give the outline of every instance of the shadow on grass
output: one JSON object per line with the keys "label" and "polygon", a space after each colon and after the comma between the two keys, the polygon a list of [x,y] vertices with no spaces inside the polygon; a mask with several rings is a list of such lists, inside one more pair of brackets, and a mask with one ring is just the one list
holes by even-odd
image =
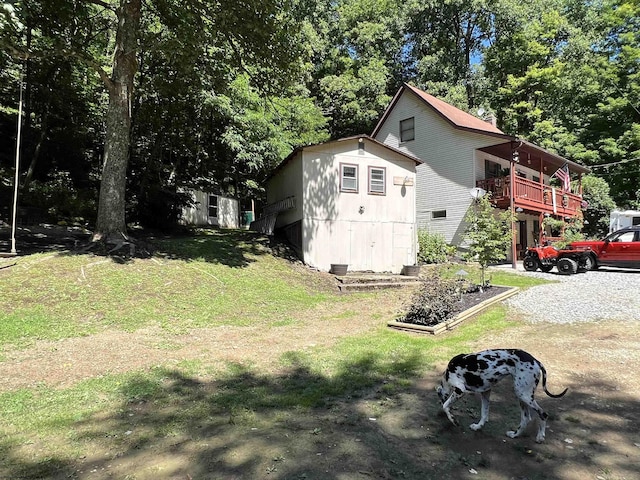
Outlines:
{"label": "shadow on grass", "polygon": [[[127,247],[112,252],[103,248],[91,248],[90,239],[91,235],[82,231],[71,231],[52,225],[19,229],[16,241],[19,256],[37,253],[58,253],[64,255],[78,255],[89,254],[107,257],[118,263],[125,263],[136,257],[147,258],[154,255],[166,256],[191,262],[196,260],[236,267],[245,267],[254,261],[253,257],[270,254],[295,260],[294,252],[279,240],[256,233],[244,230],[220,229],[215,228],[198,230],[188,235],[186,229],[175,235],[156,234],[146,231],[132,232],[132,237],[138,246],[132,251]],[[0,234],[0,251],[10,248],[7,233],[5,228]]]}
{"label": "shadow on grass", "polygon": [[151,240],[156,250],[156,254],[168,256],[174,259],[189,261],[201,261],[235,267],[245,267],[254,261],[254,257],[286,251],[285,247],[280,248],[278,243],[272,238],[253,232],[241,230],[228,230],[210,229],[196,235],[190,236],[156,238]]}
{"label": "shadow on grass", "polygon": [[[614,435],[633,448],[638,435],[635,424],[640,408],[634,400],[621,397],[614,386],[594,379],[590,386],[603,394],[599,397],[572,388],[565,403],[539,398],[552,415],[547,444],[535,445],[532,434],[519,439],[506,439],[503,432],[519,420],[517,405],[509,395],[510,384],[504,381],[494,400],[492,419],[481,433],[451,426],[441,413],[432,388],[437,377],[432,374],[427,382],[417,377],[423,361],[411,355],[394,362],[377,355],[344,366],[336,376],[328,377],[308,369],[302,357],[292,354],[288,371],[277,375],[259,375],[240,365],[232,365],[225,377],[207,381],[176,370],[157,370],[151,375],[135,377],[121,386],[122,402],[114,411],[104,412],[74,424],[68,435],[74,445],[68,450],[84,452],[75,462],[50,455],[40,461],[26,460],[6,442],[0,448],[7,462],[3,478],[112,478],[235,479],[455,479],[468,477],[473,469],[488,479],[524,478],[535,479],[569,478],[565,475],[578,467],[589,472],[616,471],[622,477],[636,471],[636,461],[611,440]],[[457,417],[466,426],[477,413],[477,401],[471,397],[465,414],[463,402],[458,407]],[[569,435],[573,440],[572,446],[562,442]],[[563,414],[554,413],[561,405]]]}

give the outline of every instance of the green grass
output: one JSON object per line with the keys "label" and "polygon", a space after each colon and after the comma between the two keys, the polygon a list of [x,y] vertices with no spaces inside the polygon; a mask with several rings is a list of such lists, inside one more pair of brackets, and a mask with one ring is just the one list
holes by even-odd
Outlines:
{"label": "green grass", "polygon": [[[311,272],[290,268],[287,262],[272,256],[257,235],[249,244],[247,234],[211,234],[165,241],[160,245],[164,253],[147,260],[135,260],[123,264],[90,255],[40,254],[18,259],[18,265],[3,273],[0,290],[4,305],[0,315],[0,344],[25,344],[34,339],[54,340],[76,336],[89,335],[106,327],[132,331],[150,325],[158,325],[169,330],[226,325],[243,326],[271,321],[274,317],[282,319],[282,312],[311,308],[329,298],[326,290],[313,287]],[[227,258],[216,248],[229,253]],[[337,295],[332,301],[340,301]]]}
{"label": "green grass", "polygon": [[[427,371],[457,353],[488,330],[507,330],[511,325],[505,307],[494,307],[443,337],[417,337],[385,328],[386,318],[380,318],[380,327],[361,335],[346,337],[329,347],[293,349],[280,355],[279,364],[268,372],[247,362],[214,364],[203,358],[182,360],[146,370],[89,379],[60,390],[39,385],[0,394],[0,475],[9,478],[65,478],[72,475],[78,458],[90,456],[96,449],[117,456],[124,452],[154,451],[168,439],[208,438],[224,434],[232,441],[241,443],[249,440],[243,432],[256,427],[271,429],[312,418],[311,413],[364,396],[369,389],[378,387],[385,396],[404,391]],[[333,320],[359,319],[358,301],[376,302],[379,292],[343,296],[321,276],[272,255],[263,238],[241,232],[211,232],[202,236],[162,241],[160,253],[151,259],[120,263],[89,255],[42,254],[19,258],[16,267],[0,271],[0,295],[5,304],[0,316],[0,345],[28,348],[35,339],[56,340],[95,333],[107,329],[135,330],[147,326],[159,326],[168,332],[157,347],[170,355],[175,348],[170,336],[201,327],[262,325],[266,328],[291,326],[301,318],[300,312],[316,309],[326,312],[339,305]],[[537,279],[503,272],[493,273],[492,283],[526,288],[541,282]],[[478,272],[466,266],[472,276]]]}

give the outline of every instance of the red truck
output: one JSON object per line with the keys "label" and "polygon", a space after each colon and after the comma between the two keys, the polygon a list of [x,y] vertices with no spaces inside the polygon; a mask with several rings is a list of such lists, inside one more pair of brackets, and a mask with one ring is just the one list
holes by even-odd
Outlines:
{"label": "red truck", "polygon": [[608,235],[603,239],[599,241],[584,241],[572,242],[570,245],[571,250],[583,252],[589,255],[591,264],[591,269],[595,269],[601,266],[606,266],[626,268],[640,268],[640,226],[633,226],[618,230]]}

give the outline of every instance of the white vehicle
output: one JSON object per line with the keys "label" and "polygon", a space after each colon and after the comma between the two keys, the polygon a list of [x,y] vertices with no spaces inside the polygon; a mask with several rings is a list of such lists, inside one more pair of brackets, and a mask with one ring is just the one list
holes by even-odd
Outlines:
{"label": "white vehicle", "polygon": [[640,225],[640,211],[630,210],[623,211],[613,210],[610,215],[610,226],[609,233],[619,230],[623,228]]}

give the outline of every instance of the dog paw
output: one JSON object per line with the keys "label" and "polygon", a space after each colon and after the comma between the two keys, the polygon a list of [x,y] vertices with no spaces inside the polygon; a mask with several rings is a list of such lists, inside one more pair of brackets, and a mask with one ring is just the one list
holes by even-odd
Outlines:
{"label": "dog paw", "polygon": [[478,423],[474,423],[469,426],[471,430],[477,431],[481,429],[483,426],[482,424]]}
{"label": "dog paw", "polygon": [[543,434],[542,436],[538,435],[536,437],[536,443],[542,443],[545,441],[545,437]]}
{"label": "dog paw", "polygon": [[507,430],[506,435],[511,438],[516,438],[518,436],[516,431],[508,431]]}

